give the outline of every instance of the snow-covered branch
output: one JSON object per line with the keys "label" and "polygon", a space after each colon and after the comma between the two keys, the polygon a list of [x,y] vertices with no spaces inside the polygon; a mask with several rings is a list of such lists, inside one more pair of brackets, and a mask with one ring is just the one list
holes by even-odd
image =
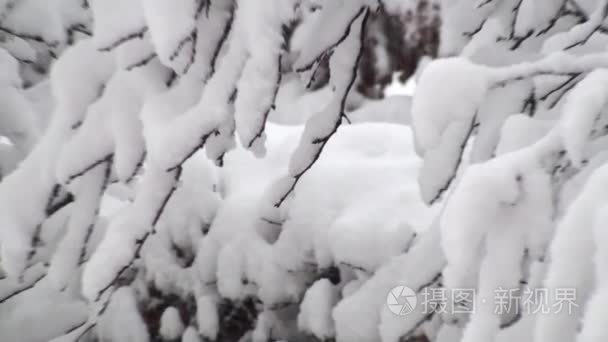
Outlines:
{"label": "snow-covered branch", "polygon": [[322,112],[318,113],[307,122],[301,142],[292,157],[289,169],[289,176],[278,184],[277,189],[278,196],[273,205],[278,208],[292,192],[300,179],[313,165],[319,157],[325,146],[331,137],[337,130],[344,116],[346,99],[356,78],[358,64],[361,57],[363,45],[363,34],[370,9],[366,6],[361,6],[353,20],[348,22],[347,35],[330,57],[330,68],[333,72],[329,82],[335,89],[334,97],[331,102]]}

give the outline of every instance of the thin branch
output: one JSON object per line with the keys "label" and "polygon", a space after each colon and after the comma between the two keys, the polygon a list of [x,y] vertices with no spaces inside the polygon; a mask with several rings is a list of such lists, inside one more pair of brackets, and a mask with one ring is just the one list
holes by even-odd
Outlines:
{"label": "thin branch", "polygon": [[350,20],[347,24],[343,33],[339,38],[339,39],[334,42],[324,49],[319,55],[303,66],[295,70],[298,72],[303,72],[309,70],[317,63],[318,63],[323,56],[328,54],[345,40],[348,36],[350,32],[352,24],[360,17],[363,12],[360,9]]}
{"label": "thin branch", "polygon": [[567,93],[575,87],[577,83],[575,82],[573,82],[564,89],[563,90],[549,106],[549,109],[553,109],[562,99],[565,95]]}
{"label": "thin branch", "polygon": [[234,15],[235,17],[234,11],[231,11],[228,20],[227,20],[221,35],[213,51],[214,51],[211,60],[210,66],[211,68],[209,74],[206,78],[207,79],[209,78],[215,73],[217,60],[222,48],[228,39],[233,26],[234,20]]}
{"label": "thin branch", "polygon": [[476,115],[474,115],[472,121],[471,119],[470,127],[468,131],[465,135],[460,145],[460,151],[452,172],[450,177],[447,180],[443,186],[439,189],[435,195],[429,202],[430,205],[434,204],[435,202],[439,200],[445,191],[449,188],[456,176],[458,170],[462,161],[463,156],[466,145],[475,128],[477,127],[476,119]]}
{"label": "thin branch", "polygon": [[144,35],[148,32],[148,27],[146,26],[119,38],[115,41],[104,47],[97,49],[100,51],[105,52],[109,52],[129,41],[135,39],[143,39]]}
{"label": "thin branch", "polygon": [[602,24],[608,15],[608,3],[606,3],[604,7],[601,9],[602,13],[601,19],[598,22],[589,33],[579,40],[572,43],[564,48],[564,50],[568,50],[577,46],[579,46],[583,45],[588,42],[588,41],[595,33],[600,31],[602,28]]}
{"label": "thin branch", "polygon": [[210,136],[214,134],[215,135],[219,134],[219,132],[215,129],[205,134],[200,138],[199,144],[198,144],[191,149],[191,151],[186,154],[187,155],[175,165],[167,169],[167,172],[171,172],[179,168],[181,168],[181,165],[185,162],[191,157],[200,149],[205,145]]}
{"label": "thin branch", "polygon": [[[114,284],[118,281],[125,271],[129,269],[139,257],[142,248],[148,237],[155,234],[155,227],[164,211],[168,202],[171,198],[177,188],[177,184],[181,178],[182,172],[182,168],[181,165],[166,172],[173,172],[173,185],[165,195],[154,214],[151,223],[151,230],[146,232],[143,236],[135,241],[135,247],[133,255],[125,265],[117,271],[113,279],[104,287],[99,291],[95,300],[95,301],[99,301],[106,292],[114,287]],[[111,296],[108,296],[108,300],[107,305]]]}
{"label": "thin branch", "polygon": [[275,103],[279,88],[281,83],[282,77],[281,67],[282,59],[282,52],[280,52],[278,56],[277,67],[275,81],[275,86],[274,88],[270,106],[263,112],[261,124],[257,132],[254,136],[246,145],[249,148],[251,148],[257,139],[261,138],[264,132],[267,119],[271,110],[275,109]]}
{"label": "thin branch", "polygon": [[[87,253],[87,248],[91,237],[95,227],[96,219],[99,214],[99,202],[95,211],[93,220],[90,222],[86,232],[84,240],[81,247],[79,258],[79,264],[84,264]],[[110,182],[111,170],[112,172],[113,159],[109,158],[106,162],[106,166],[104,171],[103,178],[99,191],[99,197],[103,196],[104,193],[108,186]],[[87,190],[92,191],[92,188]]]}
{"label": "thin branch", "polygon": [[583,73],[573,73],[566,81],[561,83],[556,87],[547,92],[547,93],[539,98],[539,100],[544,101],[546,101],[549,97],[555,93],[556,93],[565,87],[573,81]]}
{"label": "thin branch", "polygon": [[125,67],[125,70],[130,71],[136,68],[144,66],[148,64],[158,56],[155,52],[150,53],[150,54],[139,61],[131,64]]}
{"label": "thin branch", "polygon": [[477,7],[478,9],[483,7],[493,2],[495,0],[485,0],[485,1],[477,5]]}
{"label": "thin branch", "polygon": [[[292,177],[292,182],[289,188],[274,205],[278,209],[285,200],[294,190],[301,177],[314,165],[320,156],[326,144],[337,130],[341,123],[341,120],[344,113],[347,97],[356,79],[358,67],[363,53],[365,35],[364,33],[369,15],[369,8],[366,6],[362,6],[356,17],[351,20],[346,32],[346,36],[350,35],[351,27],[358,18],[363,14],[363,19],[361,25],[361,29],[359,37],[360,44],[358,53],[354,63],[353,63],[349,81],[340,100],[340,104],[339,113],[333,128],[327,135],[321,138],[317,138],[312,141],[312,144],[320,144],[315,154],[307,166],[299,173]],[[340,40],[341,43],[345,38]]]}
{"label": "thin branch", "polygon": [[11,35],[18,37],[24,40],[38,42],[43,44],[50,48],[54,48],[58,47],[60,43],[57,41],[48,41],[44,39],[41,35],[22,32],[19,32],[10,28],[4,26],[0,26],[0,31],[5,33]]}
{"label": "thin branch", "polygon": [[44,221],[55,213],[74,201],[73,195],[69,193],[67,194],[58,201],[55,200],[61,195],[61,184],[55,184],[52,188],[47,200],[44,212],[44,218],[36,226],[32,235],[30,246],[26,259],[26,264],[30,263],[36,255],[37,249],[41,244],[41,236],[43,224]]}
{"label": "thin branch", "polygon": [[3,297],[0,297],[0,305],[24,292],[29,290],[36,286],[46,275],[47,274],[43,274],[39,276],[32,282],[32,283],[22,287],[20,287],[8,294]]}
{"label": "thin branch", "polygon": [[130,183],[136,176],[142,168],[148,152],[144,151],[141,156],[133,171],[129,177],[127,178],[126,183]]}
{"label": "thin branch", "polygon": [[97,160],[80,171],[77,172],[69,176],[67,182],[68,183],[72,182],[75,179],[82,176],[93,169],[99,165],[109,161],[113,158],[113,154],[108,154],[102,158]]}
{"label": "thin branch", "polygon": [[[484,26],[487,21],[487,19],[483,19],[485,20],[482,20],[478,27],[471,31],[463,32],[462,35],[468,37],[472,37],[478,33],[482,30]],[[488,0],[487,3],[491,2],[493,0]]]}

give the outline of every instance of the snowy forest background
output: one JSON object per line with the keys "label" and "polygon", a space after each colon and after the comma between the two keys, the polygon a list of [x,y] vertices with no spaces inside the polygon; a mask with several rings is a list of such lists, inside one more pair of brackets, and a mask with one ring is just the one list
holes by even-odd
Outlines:
{"label": "snowy forest background", "polygon": [[[170,341],[507,342],[608,342],[608,234],[604,226],[608,212],[608,70],[608,0],[0,0],[0,341],[112,341],[121,342]],[[455,312],[464,302],[449,297],[446,310],[425,310],[420,305],[406,315],[396,315],[387,308],[387,294],[399,285],[414,289],[420,302],[428,291],[474,289],[476,311]],[[563,302],[559,289],[575,289],[571,311],[525,311],[520,300],[531,291],[544,290],[538,299],[551,308]],[[498,289],[509,289],[515,304],[498,313],[492,300]]]}

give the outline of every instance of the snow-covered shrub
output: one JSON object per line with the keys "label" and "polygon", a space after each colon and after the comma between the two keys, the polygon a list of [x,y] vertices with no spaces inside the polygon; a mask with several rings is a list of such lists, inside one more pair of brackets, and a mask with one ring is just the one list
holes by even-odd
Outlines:
{"label": "snow-covered shrub", "polygon": [[[77,6],[92,16],[91,37],[77,38],[53,64],[49,79],[54,111],[36,145],[26,138],[23,162],[0,183],[0,231],[1,261],[5,279],[0,280],[0,333],[5,340],[44,341],[253,340],[384,341],[530,341],[537,342],[604,341],[608,333],[603,318],[606,293],[605,209],[608,76],[608,55],[605,51],[608,0],[455,0],[442,2],[440,58],[423,66],[409,119],[407,98],[367,102],[355,90],[369,13],[399,1],[351,0],[318,1],[278,0],[185,0],[178,3],[155,0],[94,0]],[[421,300],[428,291],[475,290],[474,312],[455,312],[464,300],[451,298],[444,313],[418,306],[405,316],[392,313],[386,303],[388,293],[398,285],[408,286]],[[23,40],[69,45],[65,33],[74,3],[59,0],[46,30],[21,35]],[[24,74],[10,49],[1,60],[8,70],[1,86],[27,100],[19,85]],[[38,9],[34,0],[1,2],[15,14]],[[497,290],[509,290],[509,308],[496,311]],[[41,330],[22,329],[24,322],[37,322]],[[3,133],[17,147],[22,135]],[[528,293],[543,294],[531,303],[523,304]],[[523,306],[544,304],[549,312]],[[0,15],[2,25],[10,24],[9,14]],[[269,122],[303,124],[290,128]],[[370,120],[402,123],[357,123]],[[564,304],[567,310],[550,311]]]}
{"label": "snow-covered shrub", "polygon": [[[445,198],[445,207],[440,219],[440,245],[447,262],[442,272],[442,284],[447,289],[472,288],[476,290],[476,311],[468,315],[442,314],[438,341],[604,341],[607,326],[599,323],[604,316],[599,307],[604,304],[603,257],[606,248],[603,228],[605,167],[607,83],[606,26],[607,1],[465,0],[445,2],[442,7],[442,38],[439,59],[429,64],[422,73],[412,107],[417,149],[425,164],[419,178],[423,197],[428,204]],[[511,289],[517,302],[504,312],[496,312],[494,305],[496,290]],[[537,299],[551,310],[547,312],[525,309],[526,293],[545,293]],[[387,315],[386,327],[398,328],[399,321]],[[560,303],[572,307],[555,312]],[[460,165],[464,157],[469,161],[468,167]]]}
{"label": "snow-covered shrub", "polygon": [[[6,170],[0,186],[0,341],[205,341],[335,339],[344,334],[333,309],[399,255],[417,250],[419,236],[436,214],[419,199],[416,178],[421,160],[415,155],[409,114],[410,98],[404,97],[367,101],[356,90],[368,17],[383,5],[374,0],[305,1],[295,0],[186,0],[177,2],[156,0],[54,0],[49,3],[36,0],[0,1],[0,31],[8,37],[0,46],[0,64],[2,136],[21,153]],[[330,74],[325,85],[312,87],[325,65]]]}

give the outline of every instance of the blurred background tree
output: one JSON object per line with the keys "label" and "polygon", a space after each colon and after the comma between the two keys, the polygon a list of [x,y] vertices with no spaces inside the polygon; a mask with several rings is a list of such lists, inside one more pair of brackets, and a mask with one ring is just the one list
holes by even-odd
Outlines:
{"label": "blurred background tree", "polygon": [[376,98],[383,98],[383,90],[392,81],[394,73],[398,73],[400,82],[406,82],[414,73],[421,58],[425,56],[432,57],[436,56],[439,44],[440,8],[437,0],[413,0],[409,2],[390,1],[377,12],[371,14],[368,29],[366,33],[365,48],[360,65],[360,79],[358,90],[367,97]]}

